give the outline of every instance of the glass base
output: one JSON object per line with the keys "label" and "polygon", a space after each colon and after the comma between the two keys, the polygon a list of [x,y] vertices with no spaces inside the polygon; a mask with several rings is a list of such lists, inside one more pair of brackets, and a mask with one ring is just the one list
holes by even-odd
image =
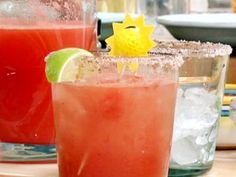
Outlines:
{"label": "glass base", "polygon": [[170,168],[169,170],[168,177],[195,177],[203,174],[207,172],[211,169],[212,165],[206,165],[208,166],[200,167],[196,167],[185,169],[178,169]]}
{"label": "glass base", "polygon": [[45,162],[56,161],[56,150],[55,145],[48,145],[28,144],[8,143],[0,143],[0,162],[23,162],[21,163],[28,162]]}

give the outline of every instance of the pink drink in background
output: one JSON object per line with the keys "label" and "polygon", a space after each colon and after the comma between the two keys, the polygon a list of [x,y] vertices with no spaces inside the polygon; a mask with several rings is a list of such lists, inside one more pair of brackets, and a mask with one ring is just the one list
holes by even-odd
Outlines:
{"label": "pink drink in background", "polygon": [[147,82],[141,79],[134,79],[129,83],[117,83],[116,80],[105,79],[104,82],[92,83],[61,83],[53,85],[53,94],[54,114],[56,122],[56,139],[58,154],[60,177],[153,177],[166,177],[168,168],[171,142],[176,92],[176,83],[167,79],[155,79]]}
{"label": "pink drink in background", "polygon": [[96,42],[95,39],[95,27],[93,26],[71,25],[44,24],[45,27],[29,26],[4,26],[2,22],[0,25],[0,141],[5,142],[17,143],[54,144],[54,132],[53,115],[51,99],[51,89],[49,84],[45,77],[45,64],[44,57],[49,53],[56,50],[67,47],[79,47],[94,51]]}

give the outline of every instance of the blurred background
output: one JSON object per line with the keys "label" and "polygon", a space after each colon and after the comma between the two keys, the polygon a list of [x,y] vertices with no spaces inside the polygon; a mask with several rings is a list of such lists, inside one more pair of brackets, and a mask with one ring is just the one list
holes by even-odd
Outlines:
{"label": "blurred background", "polygon": [[97,10],[100,12],[119,12],[136,13],[140,13],[151,16],[170,14],[187,13],[193,13],[214,12],[229,12],[234,11],[236,10],[234,6],[235,6],[234,0],[116,0],[115,4],[113,0],[97,0]]}
{"label": "blurred background", "polygon": [[159,23],[157,23],[157,18],[164,15],[185,14],[198,14],[209,13],[213,14],[218,13],[220,14],[225,13],[232,13],[236,12],[236,0],[116,0],[114,4],[114,0],[97,0],[97,8],[98,16],[102,22],[101,32],[101,36],[100,40],[102,41],[106,38],[112,34],[111,23],[115,21],[119,22],[123,20],[125,12],[126,13],[137,15],[140,14],[144,14],[146,18],[146,23],[156,25],[156,29],[155,34],[159,39],[165,38],[169,38],[171,36],[166,29]]}

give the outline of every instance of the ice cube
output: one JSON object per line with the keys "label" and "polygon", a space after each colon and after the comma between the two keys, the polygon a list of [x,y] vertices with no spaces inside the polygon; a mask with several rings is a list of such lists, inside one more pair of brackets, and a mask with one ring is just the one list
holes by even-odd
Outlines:
{"label": "ice cube", "polygon": [[197,145],[206,145],[208,143],[208,139],[207,136],[199,136],[195,139],[197,140],[195,141]]}
{"label": "ice cube", "polygon": [[[189,88],[191,89],[187,89],[184,93],[183,89],[178,89],[176,108],[175,114],[174,131],[173,140],[176,141],[179,139],[184,138],[189,136],[198,137],[202,137],[206,135],[216,123],[219,117],[219,113],[216,108],[214,102],[213,104],[213,99],[216,103],[215,95],[211,93],[209,93],[205,90],[200,88]],[[202,139],[202,140],[198,139],[199,144],[206,143],[206,141]],[[204,103],[207,98],[209,98],[212,100],[207,103]],[[199,104],[199,102],[203,103],[204,104]]]}
{"label": "ice cube", "polygon": [[201,153],[201,149],[196,146],[191,140],[191,138],[187,137],[188,138],[184,138],[177,141],[173,142],[172,146],[171,157],[171,161],[172,163],[176,163],[180,165],[186,165],[194,163],[196,163],[200,157]]}
{"label": "ice cube", "polygon": [[217,98],[214,94],[207,91],[206,89],[197,87],[198,88],[189,88],[185,90],[181,89],[178,90],[176,108],[175,114],[174,131],[172,147],[172,161],[180,165],[185,165],[198,162],[205,163],[209,162],[209,149],[215,141],[216,132],[215,128],[217,125],[217,121],[219,117],[219,113],[216,107]]}
{"label": "ice cube", "polygon": [[[206,92],[201,89],[197,89],[191,88],[192,89],[188,89],[183,93],[185,94],[180,93],[183,91],[179,90],[178,93],[175,116],[176,118],[175,123],[183,128],[192,129],[202,129],[202,127],[206,127],[206,128],[210,127],[215,124],[215,122],[218,118],[219,117],[219,113],[216,108],[215,103],[216,105],[216,95],[212,94]],[[200,90],[201,94],[195,94],[195,92]],[[206,103],[207,101],[208,99],[208,103]],[[201,103],[203,104],[199,104],[199,102]],[[210,102],[209,100],[210,97]]]}
{"label": "ice cube", "polygon": [[194,87],[196,88],[190,88],[185,91],[184,95],[186,99],[190,100],[195,104],[203,105],[208,106],[212,106],[216,104],[217,98],[214,94],[209,93],[206,89],[198,87]]}

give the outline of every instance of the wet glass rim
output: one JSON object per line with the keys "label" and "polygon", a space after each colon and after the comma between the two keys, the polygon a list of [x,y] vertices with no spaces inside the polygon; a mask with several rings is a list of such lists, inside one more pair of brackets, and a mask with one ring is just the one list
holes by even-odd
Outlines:
{"label": "wet glass rim", "polygon": [[174,54],[178,53],[182,55],[185,58],[191,57],[202,58],[213,58],[219,56],[226,56],[231,54],[232,53],[232,49],[230,45],[219,43],[206,42],[194,41],[176,40],[175,42],[174,40],[170,41],[160,41],[156,40],[157,46],[149,51],[150,54],[163,53],[169,53]]}

